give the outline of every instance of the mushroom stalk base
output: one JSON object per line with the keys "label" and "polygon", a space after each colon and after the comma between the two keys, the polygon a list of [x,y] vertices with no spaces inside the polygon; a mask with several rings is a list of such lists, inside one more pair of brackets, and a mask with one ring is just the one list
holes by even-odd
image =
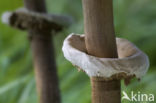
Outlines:
{"label": "mushroom stalk base", "polygon": [[108,81],[104,81],[103,78],[99,77],[93,77],[91,78],[92,92],[92,103],[121,103],[121,100],[119,99],[121,94],[120,91],[121,89],[120,84],[120,80],[114,80]]}

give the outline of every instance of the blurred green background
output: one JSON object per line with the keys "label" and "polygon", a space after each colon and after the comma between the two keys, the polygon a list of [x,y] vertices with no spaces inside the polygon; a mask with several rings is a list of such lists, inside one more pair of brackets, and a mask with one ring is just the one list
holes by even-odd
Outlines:
{"label": "blurred green background", "polygon": [[[123,90],[130,94],[131,91],[145,93],[151,93],[156,95],[156,53],[156,6],[156,0],[114,0],[114,14],[116,34],[118,37],[122,37],[127,39],[133,42],[142,50],[147,53],[150,59],[151,64],[150,69],[145,77],[139,82],[134,78],[129,86],[125,86],[122,80],[122,90]],[[38,99],[35,86],[34,71],[33,72],[32,56],[29,43],[27,39],[27,33],[17,30],[5,25],[0,22],[0,103],[37,103]],[[83,33],[84,29],[83,26],[83,22],[82,7],[81,0],[47,0],[47,6],[49,13],[66,14],[72,16],[75,22],[70,28],[66,29],[62,32],[54,36],[55,50],[57,61],[58,72],[60,81],[60,85],[62,98],[63,103],[91,103],[91,93],[90,82],[88,77],[85,73],[77,71],[63,56],[61,49],[63,40],[66,36],[72,32],[79,33]],[[13,10],[23,6],[22,0],[0,0],[0,16],[4,11]],[[121,103],[132,103],[125,100]],[[140,101],[135,103],[141,103]],[[145,103],[150,103],[148,102],[142,102]]]}

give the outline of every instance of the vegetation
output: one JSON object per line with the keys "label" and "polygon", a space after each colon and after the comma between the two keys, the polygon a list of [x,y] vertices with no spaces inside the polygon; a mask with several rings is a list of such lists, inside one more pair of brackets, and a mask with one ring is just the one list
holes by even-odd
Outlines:
{"label": "vegetation", "polygon": [[[36,91],[34,75],[32,59],[31,51],[29,43],[27,39],[27,33],[19,31],[8,26],[3,24],[0,21],[0,103],[37,103],[38,98]],[[155,42],[156,34],[155,36],[156,30],[156,8],[155,3],[156,5],[156,0],[114,0],[114,14],[116,34],[118,37],[122,37],[127,39],[133,42],[142,50],[147,53],[150,59],[151,64],[150,69],[146,76],[139,82],[134,78],[129,86],[125,86],[122,81],[122,89],[128,93],[132,91],[137,92],[139,91],[143,93],[147,93],[147,94],[151,93],[156,95],[156,80],[155,82],[156,74],[155,76],[156,70],[155,71],[156,65],[155,63],[156,59],[156,49]],[[84,29],[83,26],[83,22],[82,7],[81,0],[47,0],[48,11],[51,13],[66,14],[71,15],[74,19],[75,23],[71,27],[56,35],[54,35],[55,51],[57,59],[57,63],[58,71],[60,82],[60,86],[62,93],[62,99],[63,103],[91,103],[91,91],[89,78],[86,74],[82,72],[78,72],[63,56],[61,49],[64,38],[71,32],[79,33],[83,33]],[[10,10],[14,10],[19,7],[23,5],[21,0],[0,0],[0,15],[5,11]],[[129,101],[125,100],[121,103],[130,103]],[[143,103],[148,103],[147,101]]]}

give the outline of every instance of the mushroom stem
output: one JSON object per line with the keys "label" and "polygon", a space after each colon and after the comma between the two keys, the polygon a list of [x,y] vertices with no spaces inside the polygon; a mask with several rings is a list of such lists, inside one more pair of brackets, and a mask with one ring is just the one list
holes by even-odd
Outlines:
{"label": "mushroom stem", "polygon": [[[86,34],[85,38],[85,42],[88,54],[98,57],[107,58],[116,58],[118,57],[114,30],[113,21],[113,5],[112,0],[82,0],[83,2],[84,19],[85,25],[85,34]],[[120,94],[121,96],[120,89],[120,80],[115,79],[115,80],[110,81],[106,81],[102,78],[98,77],[93,77],[91,78],[92,88],[92,103],[121,103],[120,98],[121,100]]]}
{"label": "mushroom stem", "polygon": [[[50,30],[48,31],[39,31],[31,29],[30,31],[29,29],[29,34],[31,37],[31,44],[33,57],[34,61],[35,71],[37,83],[37,87],[40,99],[40,103],[59,103],[61,102],[60,97],[59,85],[58,81],[56,65],[55,60],[53,44],[52,36]],[[24,4],[27,9],[31,11],[43,13],[47,13],[46,12],[45,0],[24,0]]]}

